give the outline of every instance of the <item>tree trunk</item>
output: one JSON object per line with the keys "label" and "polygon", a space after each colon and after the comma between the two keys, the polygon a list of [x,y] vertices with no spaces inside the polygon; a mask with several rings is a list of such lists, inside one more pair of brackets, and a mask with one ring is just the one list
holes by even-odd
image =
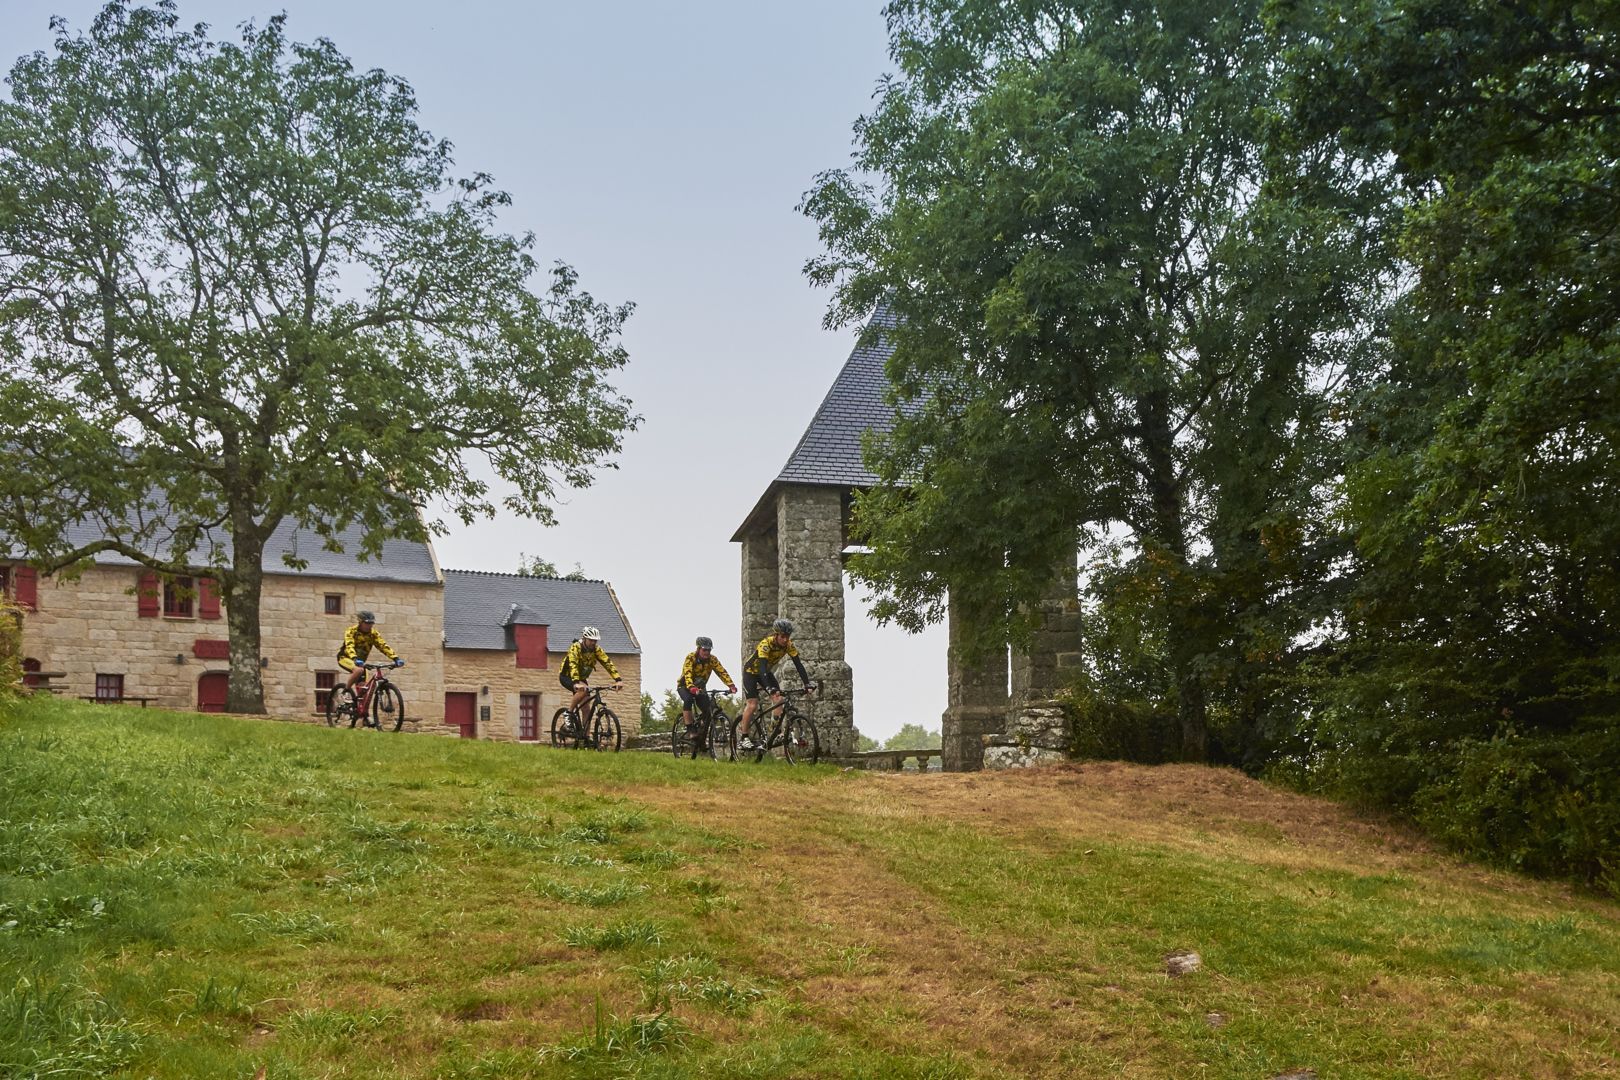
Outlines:
{"label": "tree trunk", "polygon": [[233,569],[226,584],[227,619],[229,635],[230,672],[226,708],[230,713],[265,714],[261,666],[260,604],[263,578],[262,561],[263,541],[250,531],[244,530],[233,536]]}
{"label": "tree trunk", "polygon": [[1196,665],[1203,635],[1199,626],[1196,587],[1189,562],[1182,491],[1176,472],[1167,394],[1157,390],[1137,399],[1137,410],[1143,434],[1143,451],[1156,535],[1148,538],[1158,544],[1170,562],[1165,600],[1168,606],[1171,668],[1177,695],[1177,712],[1181,730],[1183,760],[1206,761],[1208,750],[1206,694]]}

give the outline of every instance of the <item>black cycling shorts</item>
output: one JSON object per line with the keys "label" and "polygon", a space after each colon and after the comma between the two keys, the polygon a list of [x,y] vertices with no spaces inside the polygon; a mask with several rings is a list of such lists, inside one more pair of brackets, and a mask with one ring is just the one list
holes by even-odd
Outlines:
{"label": "black cycling shorts", "polygon": [[566,669],[566,668],[559,671],[559,681],[562,687],[570,691],[574,690],[575,682]]}
{"label": "black cycling shorts", "polygon": [[767,669],[763,669],[758,675],[751,674],[745,669],[743,673],[742,681],[744,696],[748,699],[757,699],[762,689],[768,692],[779,692],[780,688],[777,680],[773,673]]}
{"label": "black cycling shorts", "polygon": [[[698,696],[693,694],[683,685],[677,685],[676,690],[684,708],[692,708]],[[699,693],[706,693],[706,688],[700,688]]]}

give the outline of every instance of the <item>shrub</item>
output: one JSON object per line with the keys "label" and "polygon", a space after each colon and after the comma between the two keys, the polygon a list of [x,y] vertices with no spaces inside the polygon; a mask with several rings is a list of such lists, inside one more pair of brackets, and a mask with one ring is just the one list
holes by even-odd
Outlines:
{"label": "shrub", "polygon": [[1620,761],[1620,728],[1611,725],[1581,732],[1527,737],[1508,732],[1494,739],[1461,741],[1433,765],[1432,779],[1415,791],[1412,812],[1422,826],[1450,845],[1471,856],[1541,874],[1574,876],[1620,897],[1620,774],[1613,763]]}
{"label": "shrub", "polygon": [[1075,756],[1084,759],[1122,760],[1145,764],[1159,764],[1175,759],[1179,752],[1181,735],[1174,709],[1163,703],[1138,700],[1111,700],[1086,685],[1071,687],[1064,695],[1063,701],[1072,723],[1073,736],[1072,751]]}
{"label": "shrub", "polygon": [[14,697],[22,694],[21,610],[0,597],[0,698]]}

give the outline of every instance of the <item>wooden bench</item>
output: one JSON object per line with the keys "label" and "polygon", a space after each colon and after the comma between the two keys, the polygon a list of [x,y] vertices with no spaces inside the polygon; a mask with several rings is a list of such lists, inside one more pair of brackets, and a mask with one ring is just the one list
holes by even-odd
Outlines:
{"label": "wooden bench", "polygon": [[104,704],[121,704],[133,702],[139,702],[142,708],[146,708],[150,701],[156,700],[155,697],[134,696],[128,695],[116,698],[108,697],[100,697],[93,695],[80,695],[80,700]]}
{"label": "wooden bench", "polygon": [[919,771],[929,771],[929,761],[933,758],[942,758],[942,750],[938,748],[926,749],[880,750],[850,754],[850,758],[866,769],[880,769],[894,771],[903,771],[906,760],[915,759]]}
{"label": "wooden bench", "polygon": [[55,681],[66,679],[66,672],[24,671],[23,678],[25,687],[35,693],[44,692],[55,694],[60,694],[68,690],[66,686]]}

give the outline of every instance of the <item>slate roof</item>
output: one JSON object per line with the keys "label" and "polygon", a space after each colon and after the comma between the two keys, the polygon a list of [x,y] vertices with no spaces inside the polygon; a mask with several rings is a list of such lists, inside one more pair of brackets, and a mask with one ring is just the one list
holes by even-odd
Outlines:
{"label": "slate roof", "polygon": [[[266,574],[428,584],[439,584],[437,561],[429,543],[395,539],[385,540],[380,556],[362,562],[357,554],[364,534],[357,524],[339,532],[338,537],[345,551],[341,553],[325,550],[323,539],[311,531],[301,529],[289,518],[276,529],[266,543],[261,565]],[[227,530],[219,529],[207,534],[192,551],[192,562],[197,565],[229,565],[232,540]],[[68,528],[65,539],[74,546],[95,542],[105,535],[96,525],[82,522]],[[138,566],[134,560],[115,552],[99,552],[91,560],[98,565]],[[170,554],[169,537],[161,533],[144,549],[166,559]],[[309,564],[302,571],[288,567],[282,558],[284,553],[303,559]],[[0,552],[6,548],[4,537],[0,535]],[[209,558],[215,548],[219,557],[217,562]]]}
{"label": "slate roof", "polygon": [[562,652],[584,625],[595,625],[602,633],[600,644],[609,654],[640,654],[639,644],[621,611],[610,585],[600,580],[580,581],[499,573],[445,569],[444,574],[444,642],[446,648],[509,650],[516,648],[510,629],[511,625],[548,625],[548,648]]}
{"label": "slate roof", "polygon": [[[884,367],[895,351],[892,341],[881,333],[870,338],[863,333],[786,463],[732,539],[738,541],[766,516],[776,490],[785,483],[849,488],[870,486],[878,481],[862,462],[862,438],[868,430],[883,432],[892,429],[896,411],[884,398],[889,385]],[[880,307],[868,322],[867,329],[893,327],[895,318],[886,307]]]}

